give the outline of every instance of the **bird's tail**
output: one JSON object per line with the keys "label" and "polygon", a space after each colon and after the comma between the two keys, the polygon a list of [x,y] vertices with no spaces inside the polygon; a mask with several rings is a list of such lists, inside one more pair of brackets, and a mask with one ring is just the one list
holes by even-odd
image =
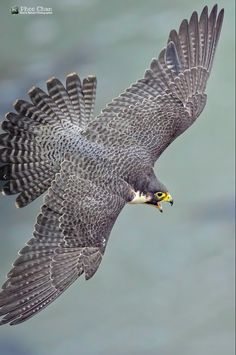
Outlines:
{"label": "bird's tail", "polygon": [[65,88],[59,80],[53,77],[47,81],[47,94],[39,88],[33,87],[28,93],[32,103],[27,102],[23,100],[18,100],[14,103],[14,107],[17,113],[10,112],[6,114],[5,119],[2,124],[2,129],[6,132],[0,135],[0,180],[4,181],[2,193],[8,195],[19,194],[16,200],[16,207],[24,207],[47,190],[59,169],[60,163],[66,152],[72,152],[76,150],[77,139],[82,130],[86,127],[92,116],[94,107],[96,91],[96,79],[93,75],[85,78],[82,83],[76,73],[67,75]]}

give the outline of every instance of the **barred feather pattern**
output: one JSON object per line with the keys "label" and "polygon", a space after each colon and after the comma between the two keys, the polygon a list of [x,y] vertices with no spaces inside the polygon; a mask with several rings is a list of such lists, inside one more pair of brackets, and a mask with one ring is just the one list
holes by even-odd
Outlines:
{"label": "barred feather pattern", "polygon": [[17,113],[9,113],[3,124],[4,134],[0,136],[0,160],[6,164],[0,170],[0,176],[7,181],[3,189],[5,193],[20,193],[17,199],[18,207],[26,205],[49,187],[41,212],[36,221],[33,237],[21,251],[11,270],[0,294],[0,316],[4,316],[0,323],[19,324],[44,308],[54,300],[82,274],[88,279],[94,275],[102,259],[112,227],[124,205],[133,199],[135,191],[145,192],[167,191],[166,187],[156,178],[153,169],[154,163],[171,142],[193,124],[202,111],[206,103],[205,87],[211,70],[223,20],[223,9],[218,13],[216,5],[209,14],[206,6],[199,17],[195,11],[189,21],[185,20],[181,23],[179,31],[171,30],[167,44],[158,57],[152,60],[150,67],[145,73],[144,77],[111,102],[96,118],[92,119],[96,87],[96,79],[90,76],[82,82],[76,74],[67,75],[66,89],[57,78],[53,78],[48,81],[48,94],[37,88],[32,88],[29,93],[32,104],[19,99],[15,105]]}
{"label": "barred feather pattern", "polygon": [[81,133],[88,123],[92,116],[94,107],[96,88],[96,77],[90,76],[81,83],[77,74],[73,73],[67,76],[65,88],[59,80],[53,77],[47,81],[48,94],[39,88],[33,87],[29,92],[32,103],[27,102],[23,100],[17,100],[14,105],[16,113],[11,112],[6,114],[6,117],[2,124],[2,128],[6,133],[0,135],[0,162],[4,164],[0,169],[0,177],[5,183],[2,192],[7,195],[20,193],[16,200],[17,207],[23,207],[47,190],[51,183],[55,175],[59,170],[60,164],[66,152],[76,152],[79,146]]}
{"label": "barred feather pattern", "polygon": [[[206,84],[211,70],[216,48],[220,35],[223,19],[224,9],[217,14],[217,4],[208,16],[208,7],[204,8],[199,18],[197,12],[193,13],[189,21],[183,19],[178,32],[173,29],[170,33],[166,48],[162,50],[158,57],[152,60],[150,67],[145,73],[144,78],[134,84],[105,107],[97,118],[89,123],[87,133],[91,140],[98,141],[106,145],[111,145],[112,138],[108,131],[107,127],[112,126],[113,134],[124,135],[132,137],[134,146],[147,147],[147,152],[151,157],[153,164],[172,141],[192,125],[205,107],[207,97],[205,93]],[[141,133],[143,138],[140,140]]]}
{"label": "barred feather pattern", "polygon": [[71,285],[78,277],[84,273],[87,280],[93,276],[100,264],[108,239],[110,232],[117,217],[126,202],[132,199],[133,195],[129,185],[120,178],[111,178],[110,171],[104,167],[102,172],[98,169],[95,180],[92,175],[97,163],[81,159],[75,159],[67,154],[66,158],[62,163],[60,173],[56,173],[56,177],[45,198],[44,204],[36,222],[33,237],[20,252],[20,256],[14,263],[0,294],[0,316],[3,316],[0,324],[10,323],[11,325],[21,323],[34,315],[47,306]]}

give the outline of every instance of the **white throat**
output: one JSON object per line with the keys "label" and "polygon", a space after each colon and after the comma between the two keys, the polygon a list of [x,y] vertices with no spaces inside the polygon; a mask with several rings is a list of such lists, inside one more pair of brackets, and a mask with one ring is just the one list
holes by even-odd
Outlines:
{"label": "white throat", "polygon": [[138,204],[145,203],[151,200],[151,196],[150,195],[146,195],[142,193],[139,192],[141,191],[133,191],[134,195],[134,198],[128,203],[133,204]]}

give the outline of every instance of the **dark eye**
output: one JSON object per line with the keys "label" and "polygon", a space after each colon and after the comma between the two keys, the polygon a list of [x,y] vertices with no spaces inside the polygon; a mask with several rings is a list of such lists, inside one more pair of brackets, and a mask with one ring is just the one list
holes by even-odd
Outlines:
{"label": "dark eye", "polygon": [[162,197],[163,193],[162,192],[158,192],[157,195],[158,197]]}

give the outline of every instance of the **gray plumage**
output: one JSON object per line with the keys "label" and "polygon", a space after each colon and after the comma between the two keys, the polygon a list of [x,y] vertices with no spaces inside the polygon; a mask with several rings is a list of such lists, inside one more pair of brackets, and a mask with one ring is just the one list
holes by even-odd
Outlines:
{"label": "gray plumage", "polygon": [[136,190],[147,196],[158,191],[167,191],[166,187],[155,176],[153,168],[155,162],[170,143],[190,126],[202,112],[206,103],[205,87],[210,73],[223,19],[223,9],[217,14],[216,4],[209,15],[206,6],[199,17],[195,11],[189,21],[184,20],[181,24],[178,32],[171,30],[166,48],[162,50],[158,58],[153,59],[143,78],[135,83],[103,109],[100,115],[93,119],[93,113],[96,89],[96,77],[90,76],[81,82],[77,74],[68,74],[65,87],[58,79],[52,78],[47,81],[48,95],[39,88],[34,87],[28,92],[32,103],[21,100],[15,102],[14,107],[17,113],[9,112],[1,126],[6,133],[0,135],[0,161],[4,164],[0,169],[0,177],[5,183],[2,192],[6,194],[18,194],[16,201],[17,207],[24,207],[47,190],[43,206],[36,222],[33,237],[21,251],[10,272],[0,294],[0,313],[3,317],[0,324],[16,324],[24,321],[35,314],[49,304],[84,272],[86,280],[91,278],[97,270],[105,250],[109,235],[117,217],[126,203],[132,201]]}

